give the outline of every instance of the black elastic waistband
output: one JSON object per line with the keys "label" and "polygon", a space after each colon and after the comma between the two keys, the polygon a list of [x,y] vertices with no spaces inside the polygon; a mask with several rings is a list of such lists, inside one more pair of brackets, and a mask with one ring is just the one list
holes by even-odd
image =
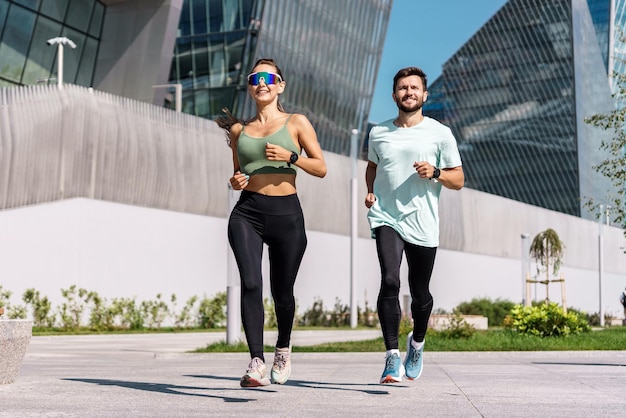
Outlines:
{"label": "black elastic waistband", "polygon": [[262,213],[269,215],[288,215],[298,213],[302,211],[299,199],[296,193],[290,195],[282,196],[269,196],[254,192],[243,190],[236,206],[245,210],[249,210]]}

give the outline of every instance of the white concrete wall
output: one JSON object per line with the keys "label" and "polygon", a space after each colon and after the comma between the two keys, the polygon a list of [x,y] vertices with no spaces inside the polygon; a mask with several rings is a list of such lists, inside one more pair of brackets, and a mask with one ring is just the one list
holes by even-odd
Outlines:
{"label": "white concrete wall", "polygon": [[[73,285],[98,293],[109,300],[119,297],[135,297],[139,300],[154,300],[159,292],[167,301],[172,293],[177,295],[179,308],[191,295],[210,296],[226,289],[228,281],[226,219],[78,198],[0,212],[0,286],[13,292],[12,304],[22,304],[21,297],[26,288],[34,288],[50,298],[55,307],[63,302],[61,290]],[[520,303],[524,294],[520,259],[489,256],[439,249],[431,286],[436,308],[449,310],[458,304],[476,297],[502,298]],[[338,297],[344,305],[350,301],[350,237],[320,232],[308,231],[309,244],[296,285],[296,294],[300,313],[311,306],[315,298],[321,298],[330,309]],[[366,300],[374,309],[378,290],[379,270],[374,240],[360,237],[358,244],[357,292],[358,306],[363,307]],[[598,271],[573,268],[564,265],[563,271],[565,275],[568,305],[591,312],[598,312]],[[626,284],[626,276],[622,273],[606,272],[603,284],[603,303],[605,312],[622,317],[618,296]],[[552,284],[550,290],[551,300],[560,301],[560,285]],[[545,296],[545,286],[537,285],[536,298],[541,301]],[[408,293],[404,264],[402,294]],[[265,280],[265,294],[269,297],[269,284]],[[264,265],[267,277],[267,258]]]}

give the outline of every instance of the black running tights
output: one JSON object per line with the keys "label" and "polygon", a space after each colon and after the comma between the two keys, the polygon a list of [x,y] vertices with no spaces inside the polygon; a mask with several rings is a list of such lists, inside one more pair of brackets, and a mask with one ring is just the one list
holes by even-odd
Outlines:
{"label": "black running tights", "polygon": [[307,244],[303,214],[297,195],[279,196],[268,196],[244,191],[229,218],[228,231],[229,241],[238,265],[241,281],[241,307],[242,321],[251,357],[258,357],[264,360],[263,347],[264,314],[262,268],[263,245],[267,243],[270,266],[270,287],[274,303],[278,329],[277,348],[289,347],[295,312],[294,284]]}
{"label": "black running tights", "polygon": [[381,270],[381,285],[377,303],[377,307],[385,344],[387,350],[398,348],[399,327],[402,313],[399,300],[400,282],[400,269],[403,251],[406,255],[408,267],[408,281],[412,300],[411,307],[413,322],[413,339],[418,342],[424,341],[433,304],[433,299],[429,289],[429,285],[434,265],[437,247],[423,247],[405,242],[392,227],[383,226],[376,229],[376,241]]}

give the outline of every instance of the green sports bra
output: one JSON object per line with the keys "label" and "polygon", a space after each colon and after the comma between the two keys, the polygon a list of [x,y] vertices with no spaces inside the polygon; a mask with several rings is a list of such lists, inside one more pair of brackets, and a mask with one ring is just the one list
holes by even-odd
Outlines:
{"label": "green sports bra", "polygon": [[252,175],[259,174],[297,174],[297,167],[294,165],[289,166],[287,162],[283,161],[270,161],[265,158],[265,147],[267,143],[278,145],[288,150],[299,154],[299,151],[292,138],[287,128],[287,124],[292,115],[289,115],[284,125],[277,131],[265,137],[253,137],[246,134],[244,126],[237,142],[237,153],[240,166],[240,171],[244,174]]}

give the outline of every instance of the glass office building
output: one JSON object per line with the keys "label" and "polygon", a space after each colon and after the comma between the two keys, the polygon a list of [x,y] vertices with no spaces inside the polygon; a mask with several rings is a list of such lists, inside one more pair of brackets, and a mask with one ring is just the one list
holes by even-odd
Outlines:
{"label": "glass office building", "polygon": [[280,101],[288,112],[304,113],[315,126],[322,149],[342,154],[349,154],[351,129],[357,128],[364,137],[375,82],[393,0],[345,0],[341,1],[323,0],[294,1],[290,0],[242,0],[236,1],[214,0],[184,0],[169,82],[183,84],[183,108],[185,112],[211,118],[222,115],[221,108],[226,107],[239,117],[246,118],[254,114],[254,105],[247,96],[246,76],[256,59],[270,57],[276,60],[282,71],[288,86]]}
{"label": "glass office building", "polygon": [[424,106],[425,114],[436,118],[451,127],[457,139],[463,160],[467,187],[568,214],[592,219],[593,215],[585,209],[584,204],[588,198],[603,200],[611,184],[592,169],[604,157],[598,146],[607,133],[583,123],[584,117],[613,110],[609,78],[612,36],[609,29],[614,23],[610,8],[610,0],[510,0],[458,51],[444,64],[442,75],[431,84],[429,100]]}
{"label": "glass office building", "polygon": [[363,138],[393,0],[301,0],[108,0],[0,0],[0,86],[34,85],[38,83],[56,83],[58,49],[45,43],[56,36],[69,38],[77,47],[64,46],[63,81],[139,100],[175,108],[174,84],[183,84],[182,108],[184,112],[208,118],[219,116],[223,107],[230,108],[238,117],[247,118],[253,113],[253,105],[247,96],[246,77],[251,65],[260,57],[272,57],[279,63],[289,87],[280,99],[286,111],[306,114],[316,129],[321,145],[326,150],[348,155],[352,129],[359,129]]}
{"label": "glass office building", "polygon": [[92,86],[93,78],[103,21],[105,7],[101,2],[92,0],[0,0],[0,86],[28,85],[55,82],[57,75],[57,45],[48,46],[46,42],[50,39],[58,37],[67,37],[77,45],[73,52],[64,54],[63,81],[84,86]]}

